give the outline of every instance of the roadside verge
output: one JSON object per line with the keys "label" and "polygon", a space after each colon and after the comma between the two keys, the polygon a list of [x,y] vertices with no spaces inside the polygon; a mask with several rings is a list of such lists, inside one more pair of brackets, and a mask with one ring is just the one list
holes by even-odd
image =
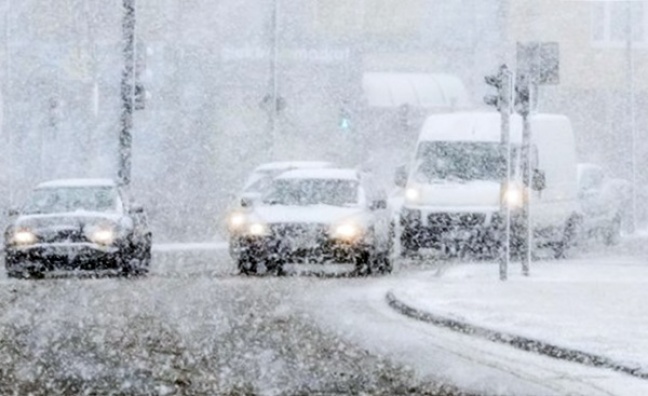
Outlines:
{"label": "roadside verge", "polygon": [[648,379],[648,372],[639,367],[630,366],[601,355],[564,347],[535,339],[492,329],[472,324],[468,322],[450,318],[413,307],[399,299],[395,292],[389,291],[386,295],[386,299],[389,306],[396,311],[405,316],[424,322],[465,334],[484,338],[494,342],[509,345],[518,349],[568,361],[595,367],[610,369],[643,379]]}

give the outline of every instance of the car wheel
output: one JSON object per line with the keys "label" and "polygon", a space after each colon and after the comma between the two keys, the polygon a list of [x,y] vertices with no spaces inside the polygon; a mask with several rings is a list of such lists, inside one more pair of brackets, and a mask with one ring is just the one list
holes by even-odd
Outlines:
{"label": "car wheel", "polygon": [[148,272],[148,268],[144,269],[144,264],[141,258],[137,258],[135,253],[131,252],[124,254],[118,259],[120,263],[121,269],[121,276],[126,277],[132,277],[142,275]]}
{"label": "car wheel", "polygon": [[356,255],[354,260],[355,268],[353,274],[357,276],[366,276],[371,275],[372,271],[372,254],[368,251],[361,251]]}
{"label": "car wheel", "polygon": [[239,257],[237,261],[237,266],[240,274],[245,275],[252,275],[257,274],[257,261],[250,258],[244,257]]}
{"label": "car wheel", "polygon": [[403,233],[400,238],[400,257],[405,258],[409,258],[416,257],[419,252],[419,246],[414,243],[412,239],[412,235],[404,230],[403,229]]}
{"label": "car wheel", "polygon": [[374,272],[378,274],[387,274],[391,273],[393,269],[392,263],[391,252],[385,252],[377,255],[374,259],[374,266],[373,264]]}

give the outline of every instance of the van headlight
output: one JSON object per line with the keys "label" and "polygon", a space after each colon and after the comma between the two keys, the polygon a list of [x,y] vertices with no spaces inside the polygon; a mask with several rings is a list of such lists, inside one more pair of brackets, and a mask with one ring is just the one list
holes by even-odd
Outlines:
{"label": "van headlight", "polygon": [[251,236],[264,236],[269,234],[269,229],[267,225],[263,223],[259,222],[255,222],[250,224],[247,228],[247,234]]}
{"label": "van headlight", "polygon": [[414,187],[408,187],[405,192],[405,197],[408,202],[417,202],[420,198],[420,191],[418,188]]}
{"label": "van headlight", "polygon": [[356,223],[352,222],[348,222],[337,225],[333,228],[332,236],[336,239],[347,241],[352,241],[356,240],[361,237],[363,233],[363,229]]}
{"label": "van headlight", "polygon": [[228,226],[231,232],[232,231],[236,231],[241,229],[244,225],[246,221],[246,217],[244,213],[238,212],[233,212],[235,213],[231,213],[227,220]]}
{"label": "van headlight", "polygon": [[518,186],[512,185],[508,185],[504,190],[502,196],[502,200],[505,205],[510,208],[520,208],[523,206],[525,199],[525,194],[523,189]]}
{"label": "van headlight", "polygon": [[35,244],[37,240],[36,236],[31,230],[19,230],[15,231],[11,239],[12,243],[19,246],[26,246]]}

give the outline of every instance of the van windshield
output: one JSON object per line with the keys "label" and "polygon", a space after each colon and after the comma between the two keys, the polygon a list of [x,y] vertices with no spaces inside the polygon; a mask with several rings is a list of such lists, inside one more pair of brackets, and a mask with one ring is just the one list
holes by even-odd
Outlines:
{"label": "van windshield", "polygon": [[[479,180],[490,181],[498,181],[504,176],[506,167],[505,155],[499,142],[423,142],[418,149],[416,170],[414,176],[418,182],[428,182],[434,180],[450,180],[473,181]],[[512,149],[512,168],[514,169],[517,150]]]}

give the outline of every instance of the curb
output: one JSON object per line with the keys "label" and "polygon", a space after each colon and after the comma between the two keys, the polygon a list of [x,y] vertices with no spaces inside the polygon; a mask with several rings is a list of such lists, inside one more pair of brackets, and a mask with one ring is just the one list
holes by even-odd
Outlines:
{"label": "curb", "polygon": [[534,339],[498,331],[475,325],[462,321],[441,316],[417,309],[399,300],[391,290],[385,296],[388,304],[392,309],[405,316],[464,334],[481,337],[497,343],[505,344],[521,350],[594,367],[609,369],[627,374],[642,379],[648,379],[648,372],[639,367],[632,367],[603,356],[559,346]]}

